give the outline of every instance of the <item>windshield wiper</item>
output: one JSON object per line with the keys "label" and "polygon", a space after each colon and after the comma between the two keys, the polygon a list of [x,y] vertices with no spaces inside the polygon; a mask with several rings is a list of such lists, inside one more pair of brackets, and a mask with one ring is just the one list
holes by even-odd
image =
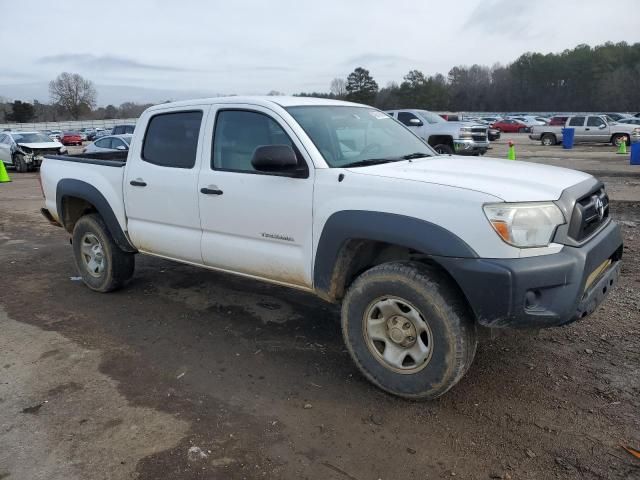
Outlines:
{"label": "windshield wiper", "polygon": [[408,154],[401,157],[401,158],[405,160],[418,159],[416,158],[430,157],[431,155],[427,153],[423,152],[416,152],[414,153]]}
{"label": "windshield wiper", "polygon": [[343,168],[356,167],[368,166],[393,162],[401,160],[397,158],[373,158],[371,159],[367,159],[353,162],[346,164],[342,166]]}

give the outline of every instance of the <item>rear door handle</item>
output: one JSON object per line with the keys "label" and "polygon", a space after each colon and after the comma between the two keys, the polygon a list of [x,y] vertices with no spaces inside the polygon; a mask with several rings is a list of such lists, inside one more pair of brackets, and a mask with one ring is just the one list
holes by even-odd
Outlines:
{"label": "rear door handle", "polygon": [[222,195],[223,191],[217,188],[218,187],[212,188],[204,187],[200,189],[201,193],[209,195]]}
{"label": "rear door handle", "polygon": [[145,182],[141,179],[135,179],[137,180],[132,180],[130,181],[130,185],[134,186],[143,187],[147,186],[147,183]]}

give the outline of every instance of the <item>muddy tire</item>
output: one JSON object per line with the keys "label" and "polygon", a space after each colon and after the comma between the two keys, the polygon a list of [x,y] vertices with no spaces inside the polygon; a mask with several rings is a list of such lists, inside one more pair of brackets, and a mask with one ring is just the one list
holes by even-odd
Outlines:
{"label": "muddy tire", "polygon": [[630,139],[628,135],[624,134],[614,134],[612,138],[612,143],[614,146],[618,146],[624,141],[628,147],[630,144]]}
{"label": "muddy tire", "polygon": [[24,173],[28,171],[28,165],[24,158],[24,156],[20,154],[16,154],[14,157],[13,161],[16,172],[20,173]]}
{"label": "muddy tire", "polygon": [[398,396],[411,399],[434,399],[444,394],[460,380],[473,361],[477,345],[475,321],[466,303],[456,286],[438,268],[414,262],[390,262],[371,268],[355,280],[345,296],[342,307],[342,329],[344,340],[354,362],[366,378],[381,389]]}
{"label": "muddy tire", "polygon": [[557,140],[554,134],[543,134],[541,138],[541,144],[545,146],[552,146],[557,144]]}
{"label": "muddy tire", "polygon": [[452,148],[450,145],[446,144],[438,144],[434,146],[433,147],[433,148],[436,152],[440,154],[451,155],[454,153]]}
{"label": "muddy tire", "polygon": [[115,243],[102,218],[97,214],[90,214],[82,217],[77,221],[73,231],[73,249],[76,266],[85,284],[92,290],[105,293],[120,288],[132,277],[135,266],[135,259],[134,254],[122,251]]}

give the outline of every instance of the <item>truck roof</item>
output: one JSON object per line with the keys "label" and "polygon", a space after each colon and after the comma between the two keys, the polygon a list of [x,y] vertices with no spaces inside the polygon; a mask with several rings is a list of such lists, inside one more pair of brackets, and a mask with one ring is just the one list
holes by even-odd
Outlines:
{"label": "truck roof", "polygon": [[276,105],[283,107],[323,105],[328,106],[363,106],[360,104],[338,100],[310,97],[284,96],[229,96],[227,97],[217,97],[196,99],[159,104],[149,108],[150,111],[157,110],[163,110],[169,107],[185,107],[203,105],[233,103],[235,104],[242,103],[262,106],[266,107]]}

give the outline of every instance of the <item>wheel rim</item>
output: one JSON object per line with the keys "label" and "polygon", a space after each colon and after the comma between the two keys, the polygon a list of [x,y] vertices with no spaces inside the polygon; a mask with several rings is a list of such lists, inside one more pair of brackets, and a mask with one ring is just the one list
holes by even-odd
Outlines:
{"label": "wheel rim", "polygon": [[94,277],[100,277],[104,271],[106,262],[102,245],[96,235],[87,232],[82,238],[80,247],[82,259],[87,272]]}
{"label": "wheel rim", "polygon": [[551,139],[548,137],[544,137],[542,142],[544,146],[545,145],[547,146],[550,145],[551,145]]}
{"label": "wheel rim", "polygon": [[414,374],[426,367],[431,357],[433,348],[433,338],[431,330],[423,315],[410,303],[402,298],[388,296],[379,298],[373,301],[366,310],[363,319],[363,328],[367,346],[376,359],[386,368],[397,373],[406,374]]}

